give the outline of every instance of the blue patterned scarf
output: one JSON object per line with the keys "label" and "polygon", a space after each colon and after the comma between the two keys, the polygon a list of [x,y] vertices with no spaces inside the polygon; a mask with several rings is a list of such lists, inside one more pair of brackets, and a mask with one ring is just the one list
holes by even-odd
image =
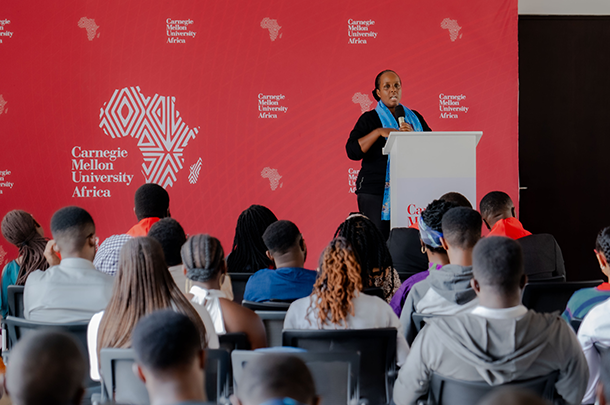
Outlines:
{"label": "blue patterned scarf", "polygon": [[[383,128],[393,128],[398,129],[399,125],[396,119],[387,107],[383,103],[382,101],[379,101],[375,109],[381,121]],[[388,155],[383,203],[382,210],[382,220],[390,220],[390,158]],[[404,108],[405,114],[405,122],[409,123],[416,132],[422,132],[423,130],[421,123],[415,114],[409,109],[403,105],[399,104]]]}

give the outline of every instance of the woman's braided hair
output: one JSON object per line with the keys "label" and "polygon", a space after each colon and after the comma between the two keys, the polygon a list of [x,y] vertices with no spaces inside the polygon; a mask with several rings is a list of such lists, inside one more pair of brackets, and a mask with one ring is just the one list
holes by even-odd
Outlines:
{"label": "woman's braided hair", "polygon": [[374,287],[374,277],[388,276],[390,279],[387,283],[391,285],[391,292],[394,288],[393,275],[391,271],[385,271],[393,267],[392,259],[388,248],[380,231],[371,220],[364,216],[357,214],[349,217],[340,225],[333,236],[345,238],[352,248],[360,265],[361,271],[361,277],[364,288]]}
{"label": "woman's braided hair", "polygon": [[354,252],[346,239],[339,237],[332,240],[321,255],[319,265],[320,273],[314,285],[312,296],[315,301],[311,303],[307,313],[314,311],[317,315],[320,327],[327,322],[339,324],[347,318],[348,314],[354,315],[354,308],[353,299],[362,289],[362,281],[360,275],[360,267]]}
{"label": "woman's braided hair", "polygon": [[6,214],[1,223],[1,231],[6,240],[17,247],[21,261],[20,267],[16,283],[16,285],[24,285],[30,273],[36,270],[46,270],[49,266],[44,256],[44,251],[48,240],[38,233],[37,228],[39,225],[34,219],[31,214],[21,210],[13,210]]}
{"label": "woman's braided hair", "polygon": [[207,234],[199,234],[190,237],[182,247],[181,250],[182,263],[187,268],[187,278],[193,281],[206,282],[216,277],[219,271],[223,270],[224,256],[224,251],[220,242],[218,239]]}
{"label": "woman's braided hair", "polygon": [[265,207],[260,205],[252,205],[241,213],[237,221],[234,239],[232,248],[227,260],[227,265],[229,272],[248,272],[253,273],[261,269],[270,267],[273,263],[266,255],[267,249],[263,241],[262,236],[268,226],[272,223],[277,221],[277,218],[272,211]]}

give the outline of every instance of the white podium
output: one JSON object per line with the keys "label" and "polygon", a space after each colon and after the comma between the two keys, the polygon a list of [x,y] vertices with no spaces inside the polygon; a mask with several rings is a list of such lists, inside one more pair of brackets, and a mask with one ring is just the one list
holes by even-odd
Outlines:
{"label": "white podium", "polygon": [[476,207],[476,147],[484,133],[479,132],[391,132],[382,153],[390,156],[390,181],[391,227],[408,227],[417,222],[422,210],[432,201],[447,192],[460,192]]}

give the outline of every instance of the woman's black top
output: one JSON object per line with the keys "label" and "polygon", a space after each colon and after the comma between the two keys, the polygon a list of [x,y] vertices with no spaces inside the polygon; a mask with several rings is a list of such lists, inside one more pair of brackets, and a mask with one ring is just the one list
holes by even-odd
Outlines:
{"label": "woman's black top", "polygon": [[[382,127],[381,121],[376,111],[372,110],[361,115],[350,135],[346,145],[347,156],[352,160],[362,160],[362,166],[357,178],[356,187],[356,194],[362,193],[367,194],[380,195],[384,194],[387,163],[387,155],[383,155],[382,150],[386,143],[387,139],[380,136],[366,153],[362,152],[358,141],[361,137],[365,136],[374,130]],[[423,131],[432,131],[422,116],[416,111],[412,110],[419,120],[422,126]]]}

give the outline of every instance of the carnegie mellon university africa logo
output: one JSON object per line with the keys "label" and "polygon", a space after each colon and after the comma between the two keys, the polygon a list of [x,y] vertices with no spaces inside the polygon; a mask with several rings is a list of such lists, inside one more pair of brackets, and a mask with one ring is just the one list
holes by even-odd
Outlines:
{"label": "carnegie mellon university africa logo", "polygon": [[188,146],[189,141],[195,138],[199,130],[198,128],[191,128],[183,121],[175,107],[175,97],[158,95],[148,96],[143,95],[139,87],[126,87],[115,90],[111,98],[100,110],[100,126],[106,135],[116,138],[131,137],[138,140],[137,145],[143,155],[142,172],[147,183],[156,183],[163,187],[172,186],[177,179],[176,175],[184,166],[183,150]]}

